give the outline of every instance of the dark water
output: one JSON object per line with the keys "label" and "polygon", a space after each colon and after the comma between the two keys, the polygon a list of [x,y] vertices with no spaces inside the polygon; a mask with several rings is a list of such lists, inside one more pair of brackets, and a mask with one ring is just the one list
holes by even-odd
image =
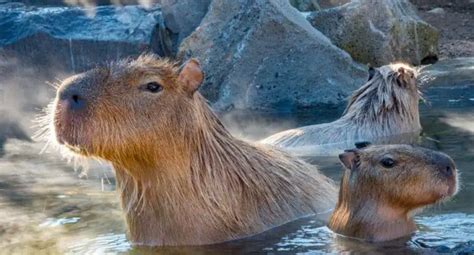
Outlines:
{"label": "dark water", "polygon": [[[107,165],[92,164],[86,177],[58,157],[55,152],[37,154],[43,145],[19,140],[8,140],[4,147],[4,155],[0,159],[0,253],[15,254],[65,253],[76,254],[216,254],[242,253],[263,254],[321,253],[422,254],[447,253],[474,254],[474,63],[474,59],[463,59],[443,62],[423,71],[427,103],[422,105],[421,115],[424,132],[419,142],[425,146],[445,152],[454,158],[461,174],[461,190],[455,198],[443,204],[426,209],[415,217],[419,229],[410,239],[375,245],[336,236],[320,222],[311,218],[302,219],[251,238],[213,246],[168,248],[150,248],[132,247],[126,240],[124,223],[114,188],[113,174]],[[235,135],[251,140],[257,139],[282,129],[332,120],[338,117],[341,109],[327,111],[303,113],[290,116],[234,114],[222,117]],[[318,164],[323,172],[332,178],[339,180],[342,168],[334,157],[306,158]]]}

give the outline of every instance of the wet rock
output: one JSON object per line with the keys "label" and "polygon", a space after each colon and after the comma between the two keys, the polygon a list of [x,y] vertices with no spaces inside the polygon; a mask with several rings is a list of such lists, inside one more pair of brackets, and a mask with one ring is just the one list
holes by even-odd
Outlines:
{"label": "wet rock", "polygon": [[363,63],[369,63],[375,66],[385,65],[391,62],[400,61],[407,62],[418,66],[426,58],[432,58],[438,55],[438,33],[436,29],[419,18],[416,13],[415,8],[406,0],[389,0],[385,1],[365,0],[355,0],[343,6],[312,13],[308,18],[312,25],[330,38],[332,42],[349,53],[356,60]]}
{"label": "wet rock", "polygon": [[345,4],[351,1],[349,0],[289,0],[291,5],[295,7],[297,9],[302,12],[306,12],[317,11],[322,9],[331,8]]}
{"label": "wet rock", "polygon": [[474,107],[474,72],[472,72],[474,65],[474,58],[465,58],[443,59],[433,65],[423,68],[418,76],[418,83],[421,87],[423,91],[424,97],[429,104],[434,106],[447,108],[456,107]]}
{"label": "wet rock", "polygon": [[440,7],[436,8],[435,8],[427,12],[433,14],[443,15],[445,14],[445,10],[442,8],[438,8]]}
{"label": "wet rock", "polygon": [[[160,9],[156,6],[150,9],[146,9],[136,6],[125,6],[121,7],[107,6],[98,6],[93,14],[85,12],[81,7],[34,7],[18,4],[0,4],[0,56],[14,58],[20,66],[28,65],[43,69],[52,69],[56,72],[80,72],[101,63],[139,54],[143,51],[149,49],[149,44],[152,38],[152,32],[157,24],[163,24]],[[156,45],[162,41],[155,38]],[[164,51],[158,53],[163,54]]]}
{"label": "wet rock", "polygon": [[211,0],[161,0],[161,7],[163,14],[166,26],[171,33],[174,47],[173,50],[177,51],[177,46],[182,40],[193,32],[196,27],[198,27],[201,21],[206,14]]}
{"label": "wet rock", "polygon": [[213,1],[206,16],[197,30],[184,40],[180,48],[179,56],[183,58],[194,57],[199,59],[206,74],[206,79],[200,91],[212,102],[215,109],[222,110],[234,109],[289,112],[304,108],[341,104],[352,91],[359,86],[366,75],[365,69],[354,63],[348,54],[335,46],[322,34],[310,26],[303,16],[285,0],[245,0],[241,1]]}
{"label": "wet rock", "polygon": [[290,4],[294,7],[300,11],[305,12],[307,12],[319,10],[321,9],[317,0],[290,0]]}

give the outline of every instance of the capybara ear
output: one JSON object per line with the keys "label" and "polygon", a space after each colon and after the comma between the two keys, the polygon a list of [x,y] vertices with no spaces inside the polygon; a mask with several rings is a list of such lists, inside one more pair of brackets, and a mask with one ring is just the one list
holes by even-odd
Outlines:
{"label": "capybara ear", "polygon": [[345,152],[339,155],[339,158],[341,162],[347,169],[351,170],[355,169],[355,165],[356,166],[359,159],[358,151],[356,150],[345,150]]}
{"label": "capybara ear", "polygon": [[369,74],[368,80],[366,81],[370,81],[374,76],[376,71],[375,70],[373,67],[369,66],[368,72]]}
{"label": "capybara ear", "polygon": [[199,88],[203,81],[204,77],[199,61],[193,58],[189,60],[182,66],[178,78],[178,82],[179,82],[182,87],[183,85],[184,90],[190,93],[190,95],[194,94],[195,91]]}

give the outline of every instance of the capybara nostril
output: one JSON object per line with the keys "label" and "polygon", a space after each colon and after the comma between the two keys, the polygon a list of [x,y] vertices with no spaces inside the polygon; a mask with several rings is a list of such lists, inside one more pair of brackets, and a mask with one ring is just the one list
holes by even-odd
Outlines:
{"label": "capybara nostril", "polygon": [[82,96],[81,96],[77,94],[74,94],[68,98],[69,104],[70,109],[75,110],[81,110],[85,105],[85,101]]}
{"label": "capybara nostril", "polygon": [[443,175],[444,176],[448,178],[453,176],[453,171],[454,171],[453,167],[448,165],[449,166],[443,167],[442,168],[441,166],[440,171]]}
{"label": "capybara nostril", "polygon": [[454,176],[456,169],[456,167],[452,159],[447,156],[443,154],[437,154],[439,155],[435,156],[434,163],[436,165],[439,172],[443,177],[450,178]]}
{"label": "capybara nostril", "polygon": [[77,95],[73,95],[72,98],[75,103],[78,103],[79,101],[79,96]]}

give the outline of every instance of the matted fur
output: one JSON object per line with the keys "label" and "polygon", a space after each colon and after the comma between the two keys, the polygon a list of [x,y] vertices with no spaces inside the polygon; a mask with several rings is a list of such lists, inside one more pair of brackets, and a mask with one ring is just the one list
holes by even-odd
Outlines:
{"label": "matted fur", "polygon": [[[99,158],[111,162],[116,172],[117,187],[120,194],[129,232],[129,238],[134,244],[147,245],[197,245],[217,243],[253,235],[303,216],[326,212],[336,204],[337,189],[331,180],[323,175],[314,167],[285,153],[267,146],[251,144],[234,138],[221,123],[198,92],[188,95],[189,88],[178,82],[179,71],[174,64],[148,55],[134,60],[122,61],[103,68],[98,68],[66,80],[58,90],[58,99],[65,89],[79,89],[94,107],[89,107],[76,117],[79,121],[71,123],[62,121],[63,109],[56,98],[45,124],[54,139],[58,138],[69,149],[83,156]],[[159,81],[164,87],[162,94],[151,94],[134,90],[142,83],[151,80]]]}
{"label": "matted fur", "polygon": [[299,155],[320,155],[335,154],[344,149],[351,148],[355,142],[364,141],[370,141],[374,143],[410,143],[414,141],[421,131],[418,106],[420,98],[420,93],[416,85],[415,70],[404,64],[391,64],[375,69],[373,76],[367,82],[354,92],[342,117],[334,122],[307,126],[283,131],[261,140],[261,143],[274,145]]}

